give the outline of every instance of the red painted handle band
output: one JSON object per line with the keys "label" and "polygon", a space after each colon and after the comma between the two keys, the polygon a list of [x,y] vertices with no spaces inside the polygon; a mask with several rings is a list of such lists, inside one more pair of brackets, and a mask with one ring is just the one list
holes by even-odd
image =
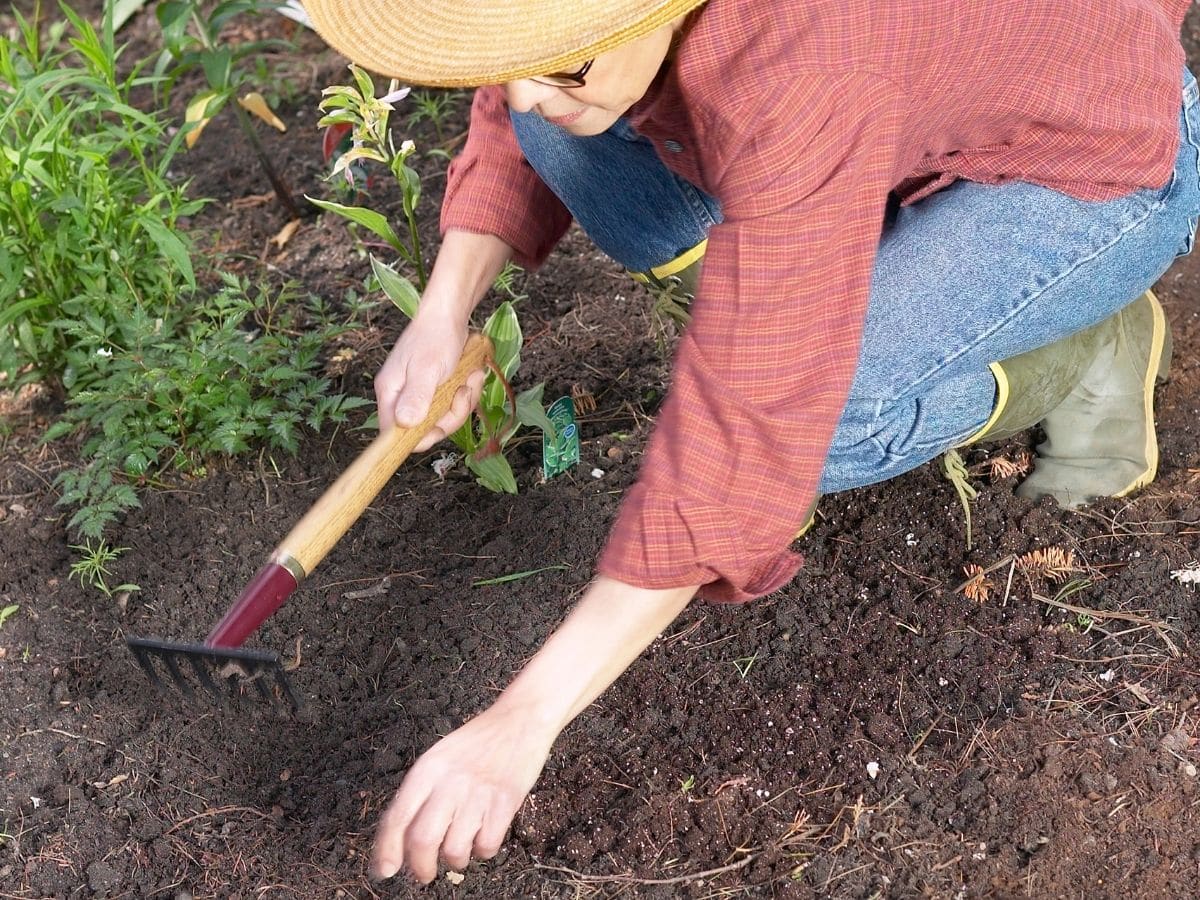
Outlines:
{"label": "red painted handle band", "polygon": [[237,648],[270,616],[278,609],[298,585],[296,577],[285,567],[275,562],[268,562],[259,570],[234,604],[206,638],[205,645],[212,647]]}

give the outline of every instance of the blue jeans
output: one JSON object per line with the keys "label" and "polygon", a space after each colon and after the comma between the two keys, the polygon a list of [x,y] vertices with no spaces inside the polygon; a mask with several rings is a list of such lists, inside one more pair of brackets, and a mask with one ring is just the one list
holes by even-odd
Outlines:
{"label": "blue jeans", "polygon": [[[995,186],[960,181],[902,210],[880,237],[857,372],[823,471],[820,490],[829,493],[883,481],[917,467],[975,434],[991,416],[996,384],[988,366],[1068,336],[1109,317],[1150,288],[1176,257],[1190,252],[1200,211],[1200,107],[1197,84],[1189,71],[1185,77],[1180,124],[1182,141],[1173,176],[1164,188],[1140,190],[1111,202],[1086,202],[1046,188],[1018,182]],[[526,158],[600,249],[633,272],[662,265],[699,243],[722,217],[717,200],[668,171],[651,145],[622,120],[596,137],[575,137],[531,113],[512,113],[514,129]]]}

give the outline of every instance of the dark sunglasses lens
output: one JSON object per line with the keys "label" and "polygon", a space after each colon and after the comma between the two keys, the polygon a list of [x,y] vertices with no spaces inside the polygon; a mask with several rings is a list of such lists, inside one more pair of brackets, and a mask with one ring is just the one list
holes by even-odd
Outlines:
{"label": "dark sunglasses lens", "polygon": [[533,81],[557,87],[580,87],[585,85],[585,77],[595,60],[587,60],[577,71],[570,73],[553,73],[535,77]]}

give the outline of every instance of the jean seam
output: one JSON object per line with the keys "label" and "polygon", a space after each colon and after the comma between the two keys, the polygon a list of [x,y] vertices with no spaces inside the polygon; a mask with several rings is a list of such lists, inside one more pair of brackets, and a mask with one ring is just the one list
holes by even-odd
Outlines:
{"label": "jean seam", "polygon": [[707,206],[700,197],[698,189],[689,182],[676,176],[675,180],[679,186],[686,203],[697,221],[698,226],[706,233],[716,222],[709,212]]}

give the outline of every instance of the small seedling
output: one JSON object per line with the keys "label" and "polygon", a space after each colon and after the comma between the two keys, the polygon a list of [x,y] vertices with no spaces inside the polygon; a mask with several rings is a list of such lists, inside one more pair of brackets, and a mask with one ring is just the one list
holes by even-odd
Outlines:
{"label": "small seedling", "polygon": [[464,95],[460,92],[451,92],[415,91],[411,97],[415,108],[408,118],[407,122],[408,128],[414,128],[423,121],[429,121],[435,130],[436,140],[439,145],[445,142],[444,128],[449,115]]}
{"label": "small seedling", "polygon": [[681,791],[685,796],[692,791],[696,783],[696,779],[694,775],[690,775],[681,781]]}
{"label": "small seedling", "polygon": [[527,295],[519,291],[516,287],[516,280],[519,276],[524,274],[524,269],[510,260],[505,263],[504,267],[493,283],[493,288],[496,292],[504,295],[515,304],[523,300],[529,299]]}
{"label": "small seedling", "polygon": [[106,597],[111,599],[116,594],[140,591],[140,587],[136,584],[126,583],[111,588],[105,580],[112,575],[108,565],[129,549],[125,547],[110,547],[105,540],[99,540],[94,547],[90,539],[82,545],[72,545],[71,547],[80,557],[70,566],[70,577],[78,577],[81,584],[97,589]]}
{"label": "small seedling", "polygon": [[5,622],[19,610],[20,606],[17,604],[11,604],[0,609],[0,627],[2,627]]}
{"label": "small seedling", "polygon": [[1091,585],[1091,581],[1084,578],[1070,580],[1064,584],[1053,599],[1057,603],[1062,603],[1066,602],[1068,598],[1084,590]]}
{"label": "small seedling", "polygon": [[650,312],[651,334],[660,355],[666,355],[670,340],[687,327],[691,320],[690,308],[691,298],[686,292],[679,278],[668,278],[665,287],[647,286],[652,296],[653,300]]}
{"label": "small seedling", "polygon": [[752,656],[733,660],[733,664],[742,679],[745,680],[757,659],[757,651]]}

